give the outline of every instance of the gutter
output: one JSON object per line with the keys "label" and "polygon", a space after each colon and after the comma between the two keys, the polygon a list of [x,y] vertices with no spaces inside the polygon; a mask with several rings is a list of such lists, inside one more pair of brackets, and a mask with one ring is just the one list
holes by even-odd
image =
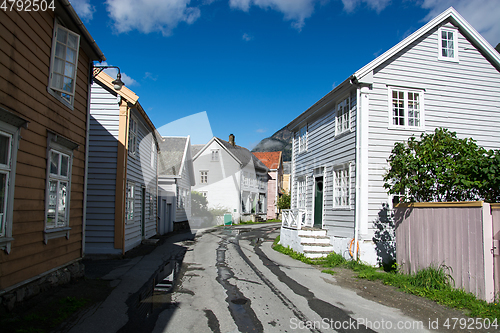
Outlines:
{"label": "gutter", "polygon": [[358,247],[357,247],[359,236],[359,227],[361,219],[360,209],[361,201],[361,195],[360,197],[361,189],[361,170],[360,166],[361,146],[361,114],[363,110],[361,110],[361,104],[360,97],[361,99],[360,87],[358,86],[356,90],[357,105],[356,120],[356,127],[355,150],[356,148],[355,157],[355,164],[356,168],[355,181],[356,185],[355,202],[355,215],[354,238],[354,251],[354,260],[358,260]]}
{"label": "gutter", "polygon": [[98,57],[99,62],[105,61],[106,58],[100,49],[95,41],[92,37],[83,23],[68,0],[60,0],[60,1],[67,11],[71,18],[76,24],[81,31],[88,42]]}

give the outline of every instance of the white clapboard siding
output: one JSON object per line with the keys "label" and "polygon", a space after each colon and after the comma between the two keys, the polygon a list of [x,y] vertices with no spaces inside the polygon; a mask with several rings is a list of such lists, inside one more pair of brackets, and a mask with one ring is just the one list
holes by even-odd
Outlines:
{"label": "white clapboard siding", "polygon": [[119,111],[116,95],[94,83],[92,87],[90,113],[90,126],[87,195],[87,206],[85,238],[85,253],[90,254],[121,254],[121,249],[114,249],[115,200],[117,160],[117,150]]}
{"label": "white clapboard siding", "polygon": [[[463,35],[459,34],[458,42],[459,62],[438,61],[437,57],[438,39],[437,28],[434,28],[412,44],[374,70],[374,82],[370,97],[368,146],[369,150],[368,162],[369,166],[369,207],[368,226],[365,237],[369,239],[375,231],[373,222],[377,220],[383,204],[388,203],[388,195],[383,186],[383,177],[388,167],[387,160],[395,142],[407,140],[412,134],[418,136],[424,132],[431,133],[438,127],[443,127],[456,132],[460,138],[471,137],[477,140],[478,144],[488,149],[500,149],[500,73]],[[415,131],[389,128],[389,118],[391,114],[388,95],[388,86],[401,86],[424,90],[424,100],[425,128],[420,131]]]}
{"label": "white clapboard siding", "polygon": [[151,160],[152,146],[154,139],[152,130],[147,125],[145,120],[135,108],[131,108],[131,114],[137,121],[138,128],[137,139],[137,146],[135,155],[128,154],[127,159],[127,181],[134,182],[135,186],[134,215],[133,221],[128,221],[125,225],[125,251],[129,250],[141,243],[142,239],[141,221],[142,209],[141,205],[144,187],[146,189],[145,206],[145,231],[144,238],[150,238],[156,234],[156,214],[151,215],[149,207],[150,203],[149,196],[154,195],[153,206],[153,212],[156,212],[156,197],[157,175],[156,164],[157,154],[154,154],[154,162],[151,166]]}
{"label": "white clapboard siding", "polygon": [[[298,154],[298,132],[294,132],[292,175],[293,173],[292,192],[292,208],[297,208],[297,180],[306,178],[306,218],[308,223],[312,224],[314,199],[314,180],[313,173],[316,168],[324,168],[323,215],[323,227],[328,230],[328,234],[345,237],[353,237],[354,231],[355,163],[355,138],[357,102],[355,88],[350,92],[329,96],[328,109],[322,111],[322,116],[307,123],[307,151]],[[351,161],[351,209],[339,209],[334,207],[333,200],[333,176],[334,168],[340,165],[349,164]],[[350,115],[351,131],[335,136],[336,116],[336,104],[350,95],[351,101],[351,111]]]}

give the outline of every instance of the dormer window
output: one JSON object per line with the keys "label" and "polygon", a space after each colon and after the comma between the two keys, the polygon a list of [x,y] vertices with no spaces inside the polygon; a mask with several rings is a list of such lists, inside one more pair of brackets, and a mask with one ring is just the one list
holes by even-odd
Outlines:
{"label": "dormer window", "polygon": [[448,28],[440,28],[438,31],[438,48],[439,52],[438,55],[438,59],[441,60],[453,61],[458,62],[458,41],[457,43],[458,32],[456,29]]}

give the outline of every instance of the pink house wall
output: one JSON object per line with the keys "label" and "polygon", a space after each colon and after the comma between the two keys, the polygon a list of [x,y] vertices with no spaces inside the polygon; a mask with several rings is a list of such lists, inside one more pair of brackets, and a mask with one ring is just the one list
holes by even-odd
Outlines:
{"label": "pink house wall", "polygon": [[267,198],[268,196],[267,205],[267,219],[276,219],[277,217],[277,206],[276,208],[277,202],[277,179],[276,181],[277,176],[277,172],[275,171],[268,172],[270,178],[268,181],[268,191]]}

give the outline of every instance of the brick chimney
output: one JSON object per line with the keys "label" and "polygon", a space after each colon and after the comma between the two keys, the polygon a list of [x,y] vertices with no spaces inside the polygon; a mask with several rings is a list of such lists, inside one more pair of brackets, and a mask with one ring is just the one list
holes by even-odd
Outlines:
{"label": "brick chimney", "polygon": [[235,144],[235,136],[232,134],[230,134],[229,137],[229,142],[234,148]]}

